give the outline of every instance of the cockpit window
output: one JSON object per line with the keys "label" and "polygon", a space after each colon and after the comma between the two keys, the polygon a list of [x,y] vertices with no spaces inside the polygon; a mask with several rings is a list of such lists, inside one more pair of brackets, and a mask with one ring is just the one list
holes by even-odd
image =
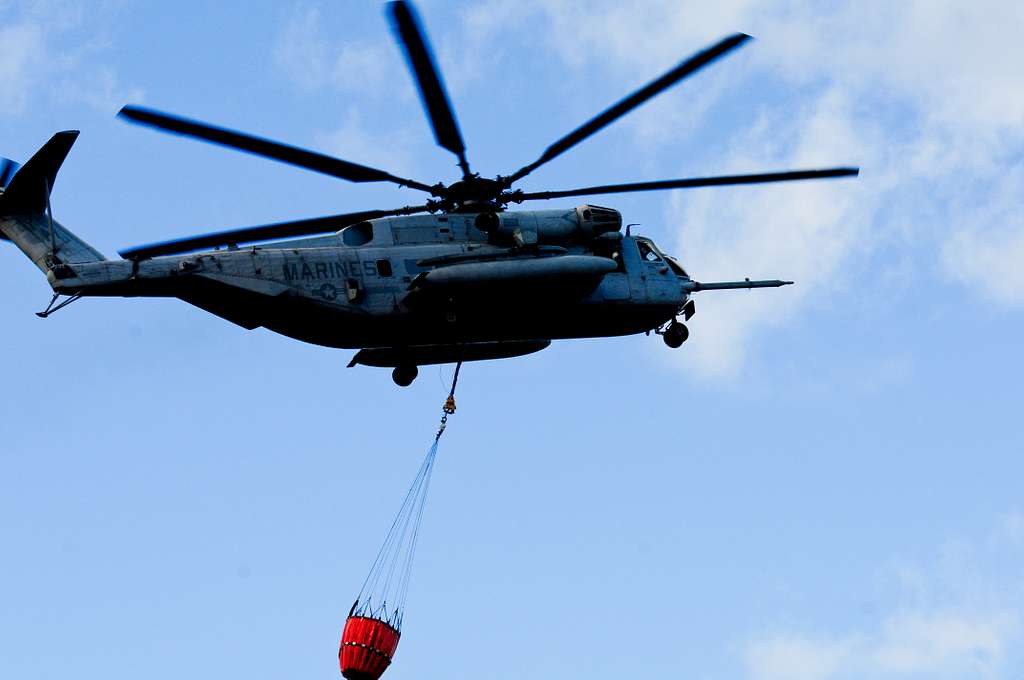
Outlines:
{"label": "cockpit window", "polygon": [[668,263],[670,268],[676,275],[681,276],[685,278],[689,278],[687,273],[674,257],[665,255],[665,258]]}
{"label": "cockpit window", "polygon": [[646,262],[661,262],[662,258],[650,242],[642,241],[638,240],[637,243],[641,259]]}

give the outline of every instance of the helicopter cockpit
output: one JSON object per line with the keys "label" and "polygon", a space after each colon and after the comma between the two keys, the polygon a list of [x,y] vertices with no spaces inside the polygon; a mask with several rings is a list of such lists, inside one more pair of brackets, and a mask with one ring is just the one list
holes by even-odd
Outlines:
{"label": "helicopter cockpit", "polygon": [[663,261],[663,257],[655,245],[651,240],[645,238],[637,237],[637,244],[641,260],[650,263],[657,263]]}
{"label": "helicopter cockpit", "polygon": [[644,237],[635,237],[641,261],[647,262],[653,264],[661,263],[667,265],[676,276],[689,279],[688,275],[681,265],[673,257],[663,254],[651,239]]}

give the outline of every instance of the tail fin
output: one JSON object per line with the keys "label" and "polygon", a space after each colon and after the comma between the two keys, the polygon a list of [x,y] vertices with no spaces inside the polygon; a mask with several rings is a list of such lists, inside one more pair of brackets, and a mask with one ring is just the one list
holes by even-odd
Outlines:
{"label": "tail fin", "polygon": [[49,193],[55,182],[57,173],[78,136],[79,131],[64,131],[56,134],[21,168],[14,174],[0,199],[0,216],[11,216],[45,213],[49,198]]}
{"label": "tail fin", "polygon": [[49,197],[58,172],[79,133],[75,130],[56,133],[20,170],[11,162],[5,162],[0,169],[0,179],[7,180],[0,196],[0,234],[12,241],[46,274],[53,272],[59,279],[65,277],[68,264],[104,261],[103,255],[52,219],[49,207]]}

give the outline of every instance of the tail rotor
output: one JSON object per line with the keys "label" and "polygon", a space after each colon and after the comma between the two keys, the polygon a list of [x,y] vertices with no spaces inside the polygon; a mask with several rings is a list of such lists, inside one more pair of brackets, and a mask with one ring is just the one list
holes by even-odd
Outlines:
{"label": "tail rotor", "polygon": [[5,158],[0,158],[0,187],[4,187],[8,186],[11,180],[20,167],[16,162]]}

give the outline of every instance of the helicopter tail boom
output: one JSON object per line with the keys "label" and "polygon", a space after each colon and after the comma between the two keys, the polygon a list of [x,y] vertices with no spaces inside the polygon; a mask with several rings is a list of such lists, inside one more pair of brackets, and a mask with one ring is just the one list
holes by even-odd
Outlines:
{"label": "helicopter tail boom", "polygon": [[10,240],[44,272],[53,283],[58,279],[73,277],[73,265],[105,261],[104,256],[84,241],[52,219],[50,207],[50,194],[58,172],[77,136],[77,130],[56,133],[24,166],[12,174],[4,173],[5,186],[0,194],[0,232],[6,240]]}

